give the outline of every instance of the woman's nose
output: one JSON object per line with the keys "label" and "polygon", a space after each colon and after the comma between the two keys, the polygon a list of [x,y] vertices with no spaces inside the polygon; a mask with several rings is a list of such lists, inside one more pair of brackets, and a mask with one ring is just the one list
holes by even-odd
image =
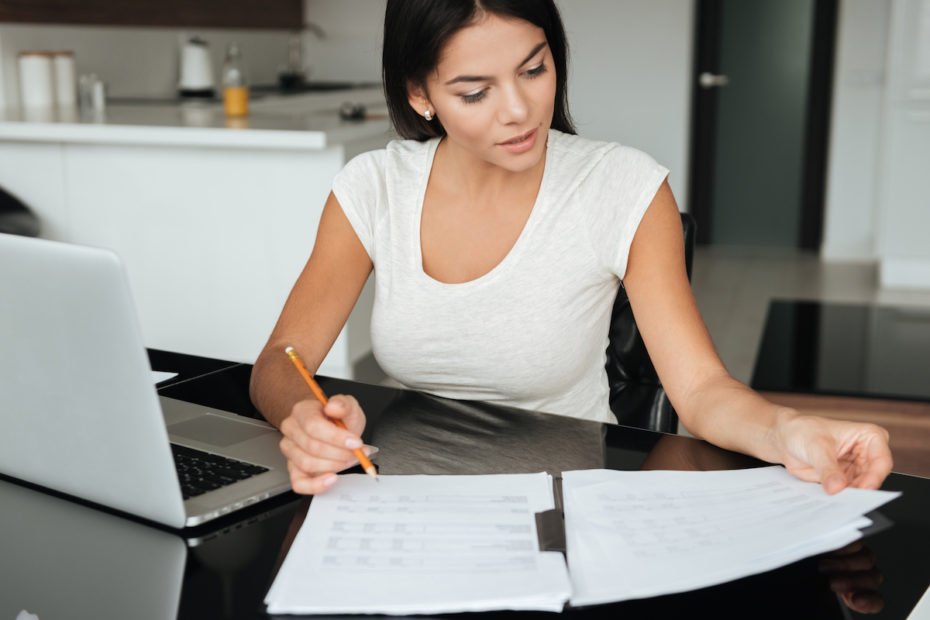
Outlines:
{"label": "woman's nose", "polygon": [[498,113],[499,121],[503,124],[519,124],[525,122],[528,117],[529,109],[529,103],[525,94],[515,83],[502,88],[502,96]]}

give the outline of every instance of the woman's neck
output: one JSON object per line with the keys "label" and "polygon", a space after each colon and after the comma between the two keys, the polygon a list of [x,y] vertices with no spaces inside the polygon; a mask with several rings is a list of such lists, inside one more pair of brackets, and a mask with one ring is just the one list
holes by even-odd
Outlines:
{"label": "woman's neck", "polygon": [[494,197],[515,192],[538,191],[545,165],[545,155],[529,169],[518,171],[512,171],[480,158],[456,145],[447,138],[443,138],[437,148],[433,169],[432,182],[437,182],[445,188],[454,189],[455,193],[469,201],[484,202]]}

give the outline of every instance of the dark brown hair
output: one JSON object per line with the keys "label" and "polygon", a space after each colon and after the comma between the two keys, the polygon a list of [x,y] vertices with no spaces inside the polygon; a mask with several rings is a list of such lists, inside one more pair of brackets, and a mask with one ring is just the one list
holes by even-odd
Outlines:
{"label": "dark brown hair", "polygon": [[565,133],[576,134],[568,108],[566,87],[568,47],[561,19],[553,0],[388,0],[385,13],[382,64],[383,85],[391,120],[397,133],[403,138],[421,140],[446,135],[438,117],[428,122],[411,108],[408,101],[407,83],[424,85],[427,77],[437,67],[442,48],[450,37],[463,28],[471,25],[481,11],[521,19],[543,29],[552,56],[556,75],[556,90],[553,117],[551,127]]}

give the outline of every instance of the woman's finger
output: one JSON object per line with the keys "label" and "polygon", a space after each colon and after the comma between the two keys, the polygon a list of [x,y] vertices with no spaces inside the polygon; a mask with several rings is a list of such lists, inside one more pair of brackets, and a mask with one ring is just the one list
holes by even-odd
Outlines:
{"label": "woman's finger", "polygon": [[336,482],[338,478],[335,473],[329,473],[316,476],[311,476],[292,468],[289,463],[289,472],[291,475],[291,485],[294,492],[307,495],[318,494],[324,492],[333,486]]}
{"label": "woman's finger", "polygon": [[884,599],[880,592],[876,591],[856,591],[844,593],[841,596],[845,604],[852,610],[862,614],[875,614],[881,612],[884,607]]}
{"label": "woman's finger", "polygon": [[347,467],[347,463],[351,458],[351,452],[347,457],[335,459],[320,458],[305,452],[295,445],[292,441],[287,438],[283,438],[279,444],[281,451],[287,460],[289,464],[293,464],[298,469],[310,475],[340,471]]}
{"label": "woman's finger", "polygon": [[872,590],[877,590],[884,579],[882,574],[874,568],[869,570],[846,573],[838,573],[829,577],[829,582],[831,590],[839,594],[850,592]]}
{"label": "woman's finger", "polygon": [[358,435],[350,431],[338,427],[332,420],[321,414],[320,415],[308,417],[304,422],[302,426],[304,433],[315,440],[323,442],[339,448],[347,449],[351,450],[362,447],[363,443]]}
{"label": "woman's finger", "polygon": [[328,417],[341,419],[351,433],[360,436],[365,427],[365,417],[360,405],[356,399],[350,395],[338,394],[329,399],[328,405],[324,408],[324,412]]}
{"label": "woman's finger", "polygon": [[307,454],[318,458],[336,461],[345,461],[353,456],[352,450],[344,447],[339,447],[316,439],[302,432],[300,435],[289,439],[301,450]]}
{"label": "woman's finger", "polygon": [[874,568],[875,564],[875,559],[874,554],[869,548],[865,548],[858,552],[844,555],[833,555],[822,558],[818,563],[818,568],[821,572],[828,573],[863,571]]}

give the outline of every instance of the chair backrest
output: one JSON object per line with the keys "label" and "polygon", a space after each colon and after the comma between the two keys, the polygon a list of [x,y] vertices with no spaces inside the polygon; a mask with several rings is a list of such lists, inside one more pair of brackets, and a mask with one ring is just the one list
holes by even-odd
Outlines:
{"label": "chair backrest", "polygon": [[[659,380],[635,321],[626,291],[621,284],[612,311],[606,367],[610,392],[610,407],[620,424],[669,433],[677,432],[678,418]],[[686,268],[689,280],[691,276],[695,239],[695,220],[690,214],[682,213],[681,217],[684,235]]]}
{"label": "chair backrest", "polygon": [[14,234],[24,236],[37,237],[40,231],[40,222],[36,215],[20,200],[0,187],[0,233]]}

